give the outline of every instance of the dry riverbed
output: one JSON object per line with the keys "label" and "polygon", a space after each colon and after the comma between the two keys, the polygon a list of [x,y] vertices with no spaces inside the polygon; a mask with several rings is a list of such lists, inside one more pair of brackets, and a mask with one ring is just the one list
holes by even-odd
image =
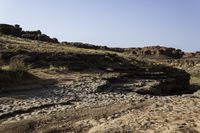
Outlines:
{"label": "dry riverbed", "polygon": [[112,88],[106,79],[110,79],[118,77],[119,73],[78,73],[72,72],[67,74],[55,73],[46,73],[46,77],[57,80],[57,82],[53,84],[49,84],[38,87],[31,86],[24,86],[28,88],[26,89],[10,92],[0,95],[0,132],[16,133],[27,132],[46,132],[50,133],[59,132],[83,132],[96,133],[129,132],[144,133],[148,132],[157,133],[157,132],[172,133],[182,132],[189,133],[196,133],[200,132],[200,90],[195,91],[193,94],[185,94],[169,96],[163,96],[141,95],[133,91],[127,91],[127,88],[138,87],[147,87],[157,83],[156,81],[150,80],[134,80],[134,82],[123,83],[125,82],[113,83]]}

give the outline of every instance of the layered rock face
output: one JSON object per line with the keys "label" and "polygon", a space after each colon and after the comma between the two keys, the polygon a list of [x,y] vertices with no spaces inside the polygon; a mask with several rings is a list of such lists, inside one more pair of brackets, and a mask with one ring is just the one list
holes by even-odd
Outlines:
{"label": "layered rock face", "polygon": [[184,52],[179,49],[165,47],[157,46],[148,46],[150,47],[136,48],[130,48],[126,50],[128,52],[134,55],[139,56],[155,56],[160,57],[162,56],[168,58],[175,58],[173,59],[181,58],[184,54]]}
{"label": "layered rock face", "polygon": [[144,57],[147,59],[149,59],[159,64],[161,64],[184,70],[191,74],[199,74],[200,72],[200,53],[199,51],[195,52],[184,52],[178,49],[172,48],[163,47],[159,46],[150,46],[152,47],[136,48],[126,49],[127,52],[139,57]]}
{"label": "layered rock face", "polygon": [[51,38],[48,36],[44,34],[42,34],[40,30],[36,31],[23,31],[21,27],[18,25],[13,26],[13,25],[4,24],[0,24],[0,33],[8,35],[12,35],[13,36],[25,38],[35,40],[45,41],[47,42],[58,43],[58,40],[55,38]]}
{"label": "layered rock face", "polygon": [[200,72],[200,51],[194,52],[184,52],[179,49],[163,47],[159,46],[153,46],[149,47],[139,48],[134,48],[126,49],[126,53],[127,52],[139,57],[144,57],[147,59],[149,59],[159,64],[161,64],[184,70],[191,74],[199,74]]}

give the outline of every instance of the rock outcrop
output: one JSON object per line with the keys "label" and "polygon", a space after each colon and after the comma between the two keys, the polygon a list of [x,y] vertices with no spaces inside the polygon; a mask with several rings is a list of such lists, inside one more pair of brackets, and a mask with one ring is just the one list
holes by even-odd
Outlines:
{"label": "rock outcrop", "polygon": [[11,25],[5,24],[0,24],[0,33],[8,35],[12,35],[13,36],[25,38],[35,40],[50,42],[54,43],[58,43],[58,40],[55,38],[51,38],[45,34],[41,34],[43,33],[39,30],[37,31],[23,31],[21,27],[18,25],[13,25],[15,26]]}
{"label": "rock outcrop", "polygon": [[126,49],[126,51],[134,55],[139,56],[146,56],[150,57],[151,56],[170,58],[179,59],[177,58],[182,58],[182,57],[184,54],[184,52],[179,49],[165,47],[157,46],[148,46],[150,47],[136,48],[132,48]]}
{"label": "rock outcrop", "polygon": [[200,56],[200,51],[197,51],[193,53],[192,52],[188,53],[190,52],[184,54],[183,57],[184,58],[199,58]]}
{"label": "rock outcrop", "polygon": [[106,46],[96,45],[86,43],[78,42],[62,42],[62,44],[69,46],[71,46],[79,48],[91,49],[100,50],[106,50],[119,52],[123,52],[126,50],[123,48],[111,48]]}
{"label": "rock outcrop", "polygon": [[0,33],[8,35],[11,35],[19,37],[22,35],[22,27],[21,29],[19,25],[11,26],[13,25],[4,24],[0,24]]}
{"label": "rock outcrop", "polygon": [[183,57],[184,56],[184,52],[179,49],[172,48],[159,46],[152,46],[140,48],[115,48],[104,46],[88,44],[89,43],[73,42],[62,42],[62,44],[69,46],[71,46],[81,48],[101,50],[106,50],[118,52],[125,52],[131,54],[133,54],[135,56],[146,56],[150,57],[167,58],[178,59]]}

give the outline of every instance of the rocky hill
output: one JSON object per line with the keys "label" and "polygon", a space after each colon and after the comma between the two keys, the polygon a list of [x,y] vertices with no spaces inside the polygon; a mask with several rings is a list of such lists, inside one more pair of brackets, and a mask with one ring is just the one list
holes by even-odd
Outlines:
{"label": "rocky hill", "polygon": [[[37,36],[42,34],[39,32],[25,32],[21,30],[19,26],[12,26],[8,25],[12,30],[1,30],[0,39],[0,113],[0,132],[16,133],[27,132],[81,132],[85,133],[124,132],[200,132],[200,120],[199,116],[200,104],[200,91],[199,93],[200,78],[194,76],[185,71],[184,67],[177,68],[178,64],[181,64],[181,60],[186,61],[186,54],[180,50],[173,48],[159,47],[161,46],[138,48],[112,48],[99,46],[95,46],[90,44],[65,42],[61,43],[54,43],[54,41],[40,40]],[[25,37],[25,33],[35,37],[33,38]],[[193,61],[193,57],[187,56],[187,60],[189,59]],[[170,65],[170,63],[178,63],[175,65]],[[21,70],[26,70],[23,74]],[[194,72],[198,75],[198,71]]]}
{"label": "rocky hill", "polygon": [[[1,37],[0,40],[2,42],[1,47],[1,59],[5,62],[9,62],[15,59],[22,60],[26,63],[31,64],[32,68],[48,68],[49,66],[60,67],[67,67],[68,70],[75,71],[93,70],[123,73],[123,74],[128,75],[124,78],[132,77],[134,79],[150,79],[158,81],[160,83],[156,84],[160,87],[155,87],[156,89],[152,88],[152,90],[149,88],[145,90],[143,87],[140,91],[140,93],[146,93],[160,95],[164,95],[181,91],[184,91],[189,85],[189,74],[181,70],[164,66],[151,64],[152,63],[140,61],[135,58],[131,58],[127,56],[122,53],[116,53],[112,51],[103,51],[83,49],[82,48],[78,49],[73,47],[59,44],[55,45],[56,44],[48,44],[42,43],[38,46],[32,43],[24,41],[23,39],[17,41],[20,44],[15,44],[16,40],[11,40],[15,38],[10,38],[10,41]],[[157,89],[162,89],[158,91]]]}
{"label": "rocky hill", "polygon": [[[86,43],[76,42],[62,42],[63,45],[71,46],[79,48],[91,49],[100,50],[106,50],[120,52],[127,52],[136,56],[143,56],[165,58],[171,58],[175,59],[186,58],[198,58],[200,55],[200,54],[198,51],[195,53],[186,53],[182,51],[179,49],[172,48],[159,46],[151,46],[140,48],[111,48],[106,46],[96,45]],[[45,34],[42,34],[40,30],[34,31],[23,31],[21,27],[18,25],[17,24],[13,26],[14,25],[4,24],[0,24],[0,33],[7,35],[11,35],[14,36],[24,38],[35,40],[45,41],[47,42],[58,43],[58,40],[55,38],[51,38]]]}

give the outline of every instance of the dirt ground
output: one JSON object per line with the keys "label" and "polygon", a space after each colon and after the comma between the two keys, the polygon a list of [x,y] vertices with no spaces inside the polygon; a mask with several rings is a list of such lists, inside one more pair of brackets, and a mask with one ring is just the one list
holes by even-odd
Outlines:
{"label": "dirt ground", "polygon": [[[51,79],[40,85],[33,84],[16,87],[14,91],[9,87],[10,91],[0,95],[0,132],[5,133],[32,133],[95,133],[121,133],[119,132],[141,133],[200,133],[200,91],[198,88],[198,82],[197,77],[193,78],[191,82],[194,85],[190,86],[197,89],[191,94],[186,94],[167,96],[163,96],[141,95],[134,92],[124,90],[123,87],[130,87],[133,83],[120,84],[120,83],[113,85],[121,91],[108,91],[98,92],[99,88],[109,88],[104,78],[109,78],[116,77],[119,73],[84,72],[80,73],[76,72],[63,73],[55,72],[45,72],[31,71],[36,75],[42,78]],[[151,85],[147,82],[142,82],[141,85]]]}

